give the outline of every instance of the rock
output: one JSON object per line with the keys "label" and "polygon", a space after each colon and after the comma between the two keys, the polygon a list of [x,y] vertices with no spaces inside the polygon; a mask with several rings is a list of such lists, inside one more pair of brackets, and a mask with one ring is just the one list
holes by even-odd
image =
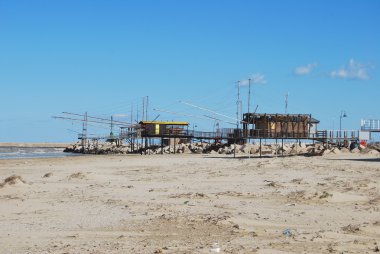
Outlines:
{"label": "rock", "polygon": [[269,155],[273,154],[274,151],[268,147],[262,147],[261,154],[264,155]]}
{"label": "rock", "polygon": [[291,155],[293,155],[298,154],[298,150],[294,148],[288,148],[290,149],[286,150],[286,154]]}
{"label": "rock", "polygon": [[224,154],[225,153],[225,149],[223,148],[219,148],[218,150],[218,154]]}
{"label": "rock", "polygon": [[298,150],[298,154],[305,154],[309,153],[309,151],[305,145],[304,147],[300,147]]}
{"label": "rock", "polygon": [[379,155],[380,153],[379,151],[372,149],[366,154],[373,155]]}
{"label": "rock", "polygon": [[328,149],[325,149],[322,153],[323,156],[328,155],[332,153],[332,150]]}
{"label": "rock", "polygon": [[357,148],[355,148],[351,150],[351,153],[360,153],[360,150]]}
{"label": "rock", "polygon": [[202,143],[201,147],[204,151],[206,149],[211,145],[207,143],[206,143]]}
{"label": "rock", "polygon": [[224,153],[228,155],[229,154],[233,153],[233,149],[227,147],[224,149]]}
{"label": "rock", "polygon": [[232,152],[234,152],[235,149],[237,154],[238,152],[239,154],[239,152],[242,146],[237,144],[232,144],[231,147]]}
{"label": "rock", "polygon": [[250,154],[255,154],[259,152],[259,148],[255,146],[252,146],[250,149]]}
{"label": "rock", "polygon": [[316,148],[313,146],[309,146],[306,148],[307,152],[307,153],[311,154],[315,153]]}
{"label": "rock", "polygon": [[244,145],[240,147],[239,151],[243,153],[248,154],[250,153],[250,149],[251,149],[249,144],[244,144]]}
{"label": "rock", "polygon": [[187,154],[191,153],[191,151],[188,146],[183,146],[182,149],[182,153],[186,153]]}

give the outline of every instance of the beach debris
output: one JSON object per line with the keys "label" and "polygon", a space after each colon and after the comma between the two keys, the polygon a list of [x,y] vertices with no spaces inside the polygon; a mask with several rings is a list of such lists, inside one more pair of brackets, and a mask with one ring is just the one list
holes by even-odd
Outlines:
{"label": "beach debris", "polygon": [[190,192],[186,193],[181,193],[170,195],[169,198],[187,198],[191,199],[202,198],[208,198],[208,196],[206,194],[202,193],[197,193]]}
{"label": "beach debris", "polygon": [[360,230],[359,225],[355,225],[349,224],[349,225],[342,227],[342,229],[344,232],[351,233],[356,233]]}
{"label": "beach debris", "polygon": [[69,176],[69,179],[84,179],[86,177],[84,173],[80,172],[76,172],[78,173],[74,173]]}
{"label": "beach debris", "polygon": [[291,183],[300,184],[301,184],[301,183],[303,180],[303,178],[294,178],[296,179],[292,179],[291,182]]}
{"label": "beach debris", "polygon": [[334,249],[332,244],[330,242],[327,247],[327,251],[330,253],[336,252],[336,250]]}
{"label": "beach debris", "polygon": [[287,197],[289,200],[296,201],[300,201],[306,199],[307,199],[306,196],[306,191],[304,190],[299,190],[297,191],[293,191],[288,194],[287,193]]}
{"label": "beach debris", "polygon": [[43,178],[48,178],[52,176],[54,174],[51,172],[44,174]]}
{"label": "beach debris", "polygon": [[6,185],[13,185],[21,183],[23,184],[27,183],[22,179],[22,177],[18,175],[12,175],[4,179],[3,183],[0,183],[0,188],[4,187]]}
{"label": "beach debris", "polygon": [[214,242],[211,247],[210,252],[213,253],[218,253],[222,250],[221,249],[218,242]]}
{"label": "beach debris", "polygon": [[294,235],[294,230],[293,230],[289,228],[288,228],[284,230],[283,233],[284,236],[291,237]]}
{"label": "beach debris", "polygon": [[266,186],[271,187],[277,188],[282,187],[281,185],[274,181],[270,181],[266,180],[265,181],[270,183],[266,184]]}
{"label": "beach debris", "polygon": [[379,204],[380,202],[380,195],[375,197],[370,200],[369,199],[369,204]]}
{"label": "beach debris", "polygon": [[253,237],[257,237],[258,235],[255,231],[251,231],[250,233],[249,231],[249,235]]}
{"label": "beach debris", "polygon": [[320,199],[328,198],[333,196],[333,194],[331,194],[325,191],[323,191],[323,193],[319,196],[319,200]]}
{"label": "beach debris", "polygon": [[190,204],[190,201],[188,200],[183,203],[185,205],[192,206],[196,206],[194,204]]}

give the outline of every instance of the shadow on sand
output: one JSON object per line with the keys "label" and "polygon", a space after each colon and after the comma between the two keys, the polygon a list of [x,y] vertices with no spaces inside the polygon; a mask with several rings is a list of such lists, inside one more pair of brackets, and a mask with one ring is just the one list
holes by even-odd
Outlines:
{"label": "shadow on sand", "polygon": [[[238,159],[258,159],[271,158],[275,158],[275,156],[266,156],[262,155],[264,156],[259,157],[261,156],[250,156],[252,157],[246,156],[236,156],[235,158],[232,156],[233,157],[223,156],[204,156],[204,158],[217,159],[235,159],[235,160]],[[279,158],[283,156],[277,156]]]}
{"label": "shadow on sand", "polygon": [[339,160],[337,161],[342,160],[353,161],[368,162],[380,162],[380,158],[343,158],[339,159],[327,159],[330,160]]}

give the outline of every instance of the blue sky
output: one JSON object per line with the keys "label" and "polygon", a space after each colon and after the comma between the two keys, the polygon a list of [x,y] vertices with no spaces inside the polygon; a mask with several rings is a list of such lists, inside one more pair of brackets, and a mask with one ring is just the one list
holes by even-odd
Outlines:
{"label": "blue sky", "polygon": [[[379,1],[329,1],[325,0],[313,1],[241,1],[202,0],[184,1],[165,0],[159,1],[39,1],[0,0],[0,142],[11,141],[17,142],[72,141],[77,137],[74,131],[81,131],[80,124],[50,118],[64,111],[82,113],[86,111],[91,115],[104,117],[123,114],[129,119],[131,106],[142,108],[142,96],[149,96],[149,116],[155,117],[160,114],[159,120],[185,120],[197,125],[201,130],[212,130],[214,122],[198,118],[178,116],[152,110],[153,108],[200,116],[210,114],[178,102],[186,101],[233,117],[236,113],[236,81],[241,80],[243,85],[249,77],[261,78],[252,85],[251,109],[257,106],[260,113],[284,113],[284,94],[289,93],[288,113],[309,113],[321,121],[320,129],[338,129],[341,110],[346,110],[348,117],[343,119],[343,129],[358,129],[362,118],[380,118],[379,107],[379,68],[380,58]],[[241,86],[243,109],[247,108],[247,86]],[[107,134],[108,130],[89,126],[89,132]],[[233,127],[225,122],[220,124],[225,127]]]}

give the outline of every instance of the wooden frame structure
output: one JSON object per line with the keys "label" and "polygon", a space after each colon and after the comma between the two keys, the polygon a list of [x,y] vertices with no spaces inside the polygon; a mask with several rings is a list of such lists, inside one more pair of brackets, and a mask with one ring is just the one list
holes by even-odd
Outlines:
{"label": "wooden frame structure", "polygon": [[312,133],[316,133],[317,129],[318,120],[312,118],[310,114],[266,114],[244,113],[243,116],[243,136],[246,138],[258,139],[265,138],[283,139],[281,138],[290,139],[306,139],[310,138]]}
{"label": "wooden frame structure", "polygon": [[152,121],[141,121],[139,123],[141,127],[141,136],[146,137],[152,137],[173,136],[179,136],[187,134],[189,123],[187,122],[172,122]]}

